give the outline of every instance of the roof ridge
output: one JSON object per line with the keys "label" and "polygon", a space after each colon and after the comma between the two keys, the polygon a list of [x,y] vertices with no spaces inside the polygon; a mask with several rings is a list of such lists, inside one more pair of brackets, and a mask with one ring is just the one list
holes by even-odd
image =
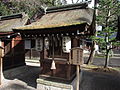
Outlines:
{"label": "roof ridge", "polygon": [[88,5],[88,3],[86,2],[80,2],[82,3],[72,4],[65,5],[57,6],[49,7],[44,9],[45,14],[46,13],[50,13],[64,11],[68,10],[81,9],[85,9]]}
{"label": "roof ridge", "polygon": [[23,12],[21,13],[10,15],[4,16],[0,16],[0,21],[5,20],[13,19],[18,18],[22,18],[23,17],[25,13]]}

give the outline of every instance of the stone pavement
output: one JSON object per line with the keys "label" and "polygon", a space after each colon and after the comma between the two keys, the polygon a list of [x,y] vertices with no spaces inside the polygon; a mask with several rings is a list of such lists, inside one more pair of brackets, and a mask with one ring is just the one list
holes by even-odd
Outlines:
{"label": "stone pavement", "polygon": [[[13,68],[15,69],[8,70],[4,72],[4,76],[5,80],[4,78],[3,83],[0,87],[0,90],[35,90],[37,89],[37,85],[36,80],[38,78],[40,71],[39,64],[37,68],[36,66],[32,66],[26,65],[28,66],[24,66],[17,68]],[[81,75],[80,82],[80,90],[120,90],[120,74],[108,74],[104,73],[92,72],[91,71],[82,69],[82,73],[79,75]],[[73,87],[75,84],[75,79],[72,84],[74,84]],[[41,90],[39,87],[38,90]]]}

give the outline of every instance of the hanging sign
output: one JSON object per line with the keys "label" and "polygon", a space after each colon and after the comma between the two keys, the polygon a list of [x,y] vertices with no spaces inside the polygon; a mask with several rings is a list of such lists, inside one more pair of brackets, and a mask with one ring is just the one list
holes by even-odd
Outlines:
{"label": "hanging sign", "polygon": [[63,36],[62,42],[62,46],[63,52],[69,53],[71,48],[71,38],[69,36],[65,36],[64,38]]}
{"label": "hanging sign", "polygon": [[43,49],[43,39],[42,38],[38,38],[37,40],[36,38],[36,50],[38,51],[42,51]]}
{"label": "hanging sign", "polygon": [[49,47],[49,40],[47,36],[44,40],[45,45],[44,43],[45,50],[46,48],[48,51]]}

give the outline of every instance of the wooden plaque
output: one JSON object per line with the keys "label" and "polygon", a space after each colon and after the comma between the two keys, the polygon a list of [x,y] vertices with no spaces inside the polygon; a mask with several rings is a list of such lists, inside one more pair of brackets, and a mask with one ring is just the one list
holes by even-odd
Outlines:
{"label": "wooden plaque", "polygon": [[69,63],[75,65],[82,65],[83,63],[83,49],[82,49],[78,47],[74,47],[76,48],[72,48],[70,53],[69,56]]}

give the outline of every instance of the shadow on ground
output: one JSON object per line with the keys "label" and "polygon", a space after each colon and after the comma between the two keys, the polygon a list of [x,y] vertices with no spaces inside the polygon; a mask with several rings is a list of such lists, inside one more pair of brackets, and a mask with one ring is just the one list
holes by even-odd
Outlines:
{"label": "shadow on ground", "polygon": [[[0,89],[1,90],[36,90],[37,85],[36,80],[39,76],[40,71],[40,67],[32,66],[24,66],[20,67],[12,69],[5,71],[4,70],[4,75],[5,79],[10,80],[8,83],[8,85],[4,85],[3,88],[4,89]],[[113,74],[115,73],[111,74],[98,72],[89,71],[91,70],[82,69],[82,71],[80,75],[81,75],[80,78],[80,90],[120,90],[120,74]],[[42,90],[40,89],[38,88],[38,90]]]}
{"label": "shadow on ground", "polygon": [[12,69],[5,71],[4,71],[3,75],[4,73],[4,78],[8,80],[12,80],[16,79],[24,82],[29,86],[36,88],[37,86],[37,85],[36,81],[39,76],[40,71],[40,67],[32,66],[23,66],[21,67],[20,67]]}
{"label": "shadow on ground", "polygon": [[96,72],[92,72],[88,70],[83,70],[82,75],[82,79],[80,83],[80,90],[120,90],[120,74],[112,74],[104,73]]}

